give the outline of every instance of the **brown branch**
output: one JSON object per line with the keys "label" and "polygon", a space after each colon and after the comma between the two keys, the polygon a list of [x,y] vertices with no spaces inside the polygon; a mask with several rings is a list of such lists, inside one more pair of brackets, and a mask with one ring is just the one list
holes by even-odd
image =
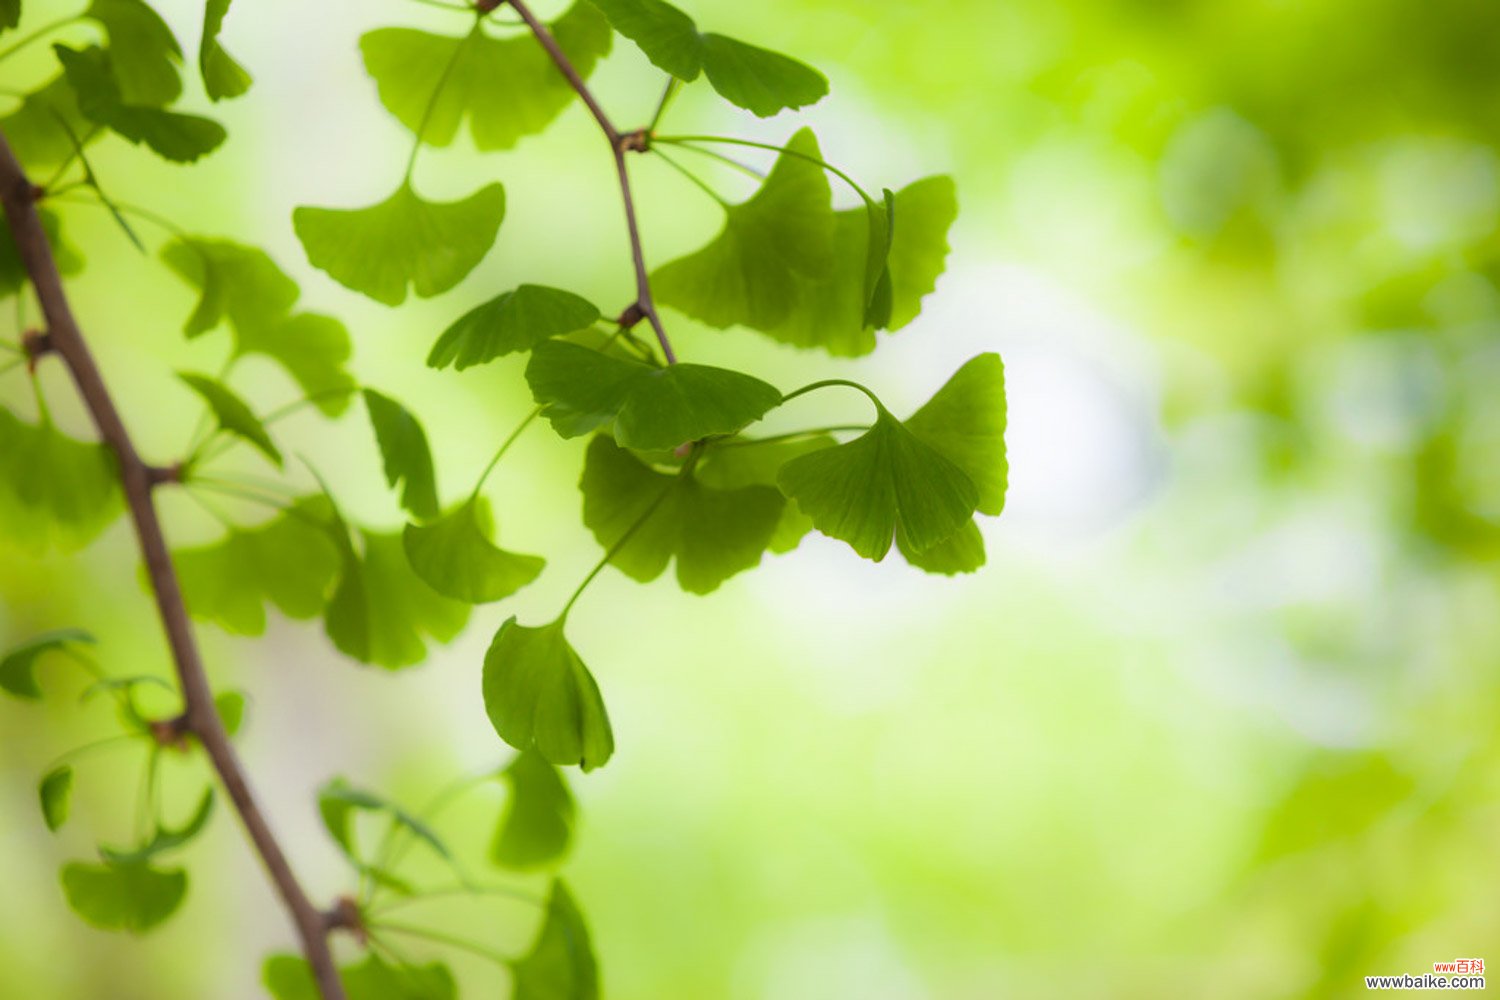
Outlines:
{"label": "brown branch", "polygon": [[616,165],[625,211],[637,288],[637,300],[634,305],[651,324],[668,364],[675,364],[677,360],[657,310],[652,293],[626,160],[626,152],[643,151],[649,146],[649,137],[642,132],[621,133],[612,123],[591,91],[549,30],[534,14],[524,0],[506,0],[523,20],[598,123],[611,147]]}
{"label": "brown branch", "polygon": [[169,479],[143,461],[130,437],[68,303],[48,240],[35,208],[38,190],[30,183],[4,136],[0,133],[0,196],[12,235],[45,317],[47,350],[62,357],[102,439],[117,457],[121,481],[174,663],[184,704],[182,724],[201,743],[242,821],[293,921],[324,1000],[345,1000],[327,940],[329,922],[304,892],[253,794],[245,772],[214,705],[212,695],[153,500],[153,488]]}

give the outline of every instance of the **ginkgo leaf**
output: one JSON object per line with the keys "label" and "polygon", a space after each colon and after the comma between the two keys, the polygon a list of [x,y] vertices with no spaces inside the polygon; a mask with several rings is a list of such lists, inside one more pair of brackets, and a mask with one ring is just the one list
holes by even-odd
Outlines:
{"label": "ginkgo leaf", "polygon": [[853,441],[796,458],[782,467],[777,478],[783,492],[798,503],[820,532],[848,542],[858,554],[876,561],[883,559],[898,533],[912,551],[920,553],[951,537],[971,517],[979,501],[979,491],[962,469],[924,442],[880,406],[875,425]]}
{"label": "ginkgo leaf", "polygon": [[207,95],[214,101],[240,96],[249,90],[253,78],[223,47],[218,40],[232,0],[207,0],[199,53],[199,66]]}
{"label": "ginkgo leaf", "polygon": [[[838,442],[829,434],[818,434],[789,440],[763,442],[752,439],[733,439],[708,450],[694,470],[695,477],[707,487],[723,490],[743,489],[752,486],[777,487],[777,475],[785,463],[801,455],[835,446]],[[812,520],[793,503],[787,502],[767,546],[770,552],[781,554],[794,550],[813,528]]]}
{"label": "ginkgo leaf", "polygon": [[581,483],[584,500],[583,520],[601,546],[612,553],[610,563],[640,582],[656,579],[675,557],[677,580],[685,591],[702,594],[715,590],[725,579],[759,564],[781,519],[786,500],[772,486],[756,484],[732,489],[713,489],[702,484],[691,472],[668,475],[648,466],[604,435],[590,442]]}
{"label": "ginkgo leaf", "polygon": [[545,561],[539,557],[508,552],[495,546],[490,540],[488,508],[480,498],[472,498],[447,514],[425,525],[408,524],[403,533],[403,545],[413,571],[439,593],[451,598],[473,604],[489,603],[510,596],[534,580],[545,566]]}
{"label": "ginkgo leaf", "polygon": [[364,551],[358,552],[350,540],[344,541],[341,577],[324,615],[325,629],[338,650],[360,662],[396,669],[420,663],[426,656],[425,635],[445,644],[456,637],[468,620],[470,607],[440,595],[411,570],[399,535],[360,531]]}
{"label": "ginkgo leaf", "polygon": [[207,403],[221,430],[239,437],[249,442],[279,468],[285,463],[282,454],[270,437],[263,423],[240,396],[218,381],[208,376],[194,373],[179,372],[178,377]]}
{"label": "ginkgo leaf", "polygon": [[483,663],[483,694],[486,711],[499,737],[520,751],[535,750],[547,761],[558,766],[579,766],[587,772],[606,763],[614,751],[614,738],[602,698],[594,678],[564,636],[562,619],[542,627],[521,627],[513,616],[498,629]]}
{"label": "ginkgo leaf", "polygon": [[597,965],[584,917],[563,881],[555,878],[550,892],[543,924],[529,952],[513,964],[514,983],[513,1000],[598,1000],[599,992]]}
{"label": "ginkgo leaf", "polygon": [[69,82],[77,96],[79,110],[88,119],[111,130],[132,143],[143,143],[165,159],[176,162],[192,162],[216,149],[227,138],[223,127],[211,119],[165,110],[154,105],[129,103],[111,72],[114,56],[94,46],[78,52],[61,45],[53,45]]}
{"label": "ginkgo leaf", "polygon": [[651,276],[657,299],[717,329],[740,324],[764,331],[785,322],[792,313],[803,281],[827,277],[835,266],[835,214],[832,209],[830,186],[821,166],[807,158],[821,155],[811,130],[802,129],[786,145],[791,152],[781,154],[758,192],[746,202],[727,208],[725,226],[719,235],[701,250],[663,265]]}
{"label": "ginkgo leaf", "polygon": [[172,555],[188,609],[195,618],[212,621],[232,633],[251,636],[265,633],[267,604],[273,604],[290,619],[316,618],[324,609],[340,565],[340,554],[328,529],[329,507],[323,497],[304,498],[270,521],[252,528],[232,528],[222,539],[210,545],[174,551]]}
{"label": "ginkgo leaf", "polygon": [[158,870],[146,862],[113,863],[107,861],[102,864],[71,863],[62,868],[61,881],[68,904],[86,923],[101,929],[142,934],[161,924],[177,911],[186,894],[188,877],[182,870]]}
{"label": "ginkgo leaf", "polygon": [[1003,364],[998,354],[986,352],[967,361],[935,395],[905,422],[906,427],[921,440],[963,470],[979,491],[978,510],[987,515],[1000,515],[1004,505],[1008,471],[1005,442],[1007,415]]}
{"label": "ginkgo leaf", "polygon": [[892,287],[892,308],[887,328],[894,331],[906,326],[919,314],[922,300],[935,289],[937,281],[944,271],[949,250],[948,234],[958,215],[957,193],[952,177],[937,175],[918,180],[895,193],[893,212],[895,223],[889,250],[889,269]]}
{"label": "ginkgo leaf", "polygon": [[294,227],[311,263],[345,286],[393,307],[405,301],[409,286],[419,297],[430,298],[452,289],[477,266],[492,246],[505,213],[505,191],[498,182],[487,185],[463,200],[452,202],[430,202],[420,198],[406,180],[393,195],[381,203],[362,209],[298,208],[293,213]]}
{"label": "ginkgo leaf", "polygon": [[134,850],[120,850],[103,847],[99,848],[101,855],[107,863],[118,865],[129,865],[149,862],[164,853],[179,849],[198,837],[206,827],[212,815],[215,802],[215,794],[212,788],[205,790],[195,811],[183,825],[173,828],[159,822],[151,839]]}
{"label": "ginkgo leaf", "polygon": [[[376,82],[383,105],[426,144],[441,147],[450,145],[466,118],[476,146],[482,150],[509,149],[525,136],[541,132],[575,99],[575,91],[558,71],[545,50],[528,35],[500,38],[489,36],[484,20],[478,18],[467,36],[443,36],[406,28],[382,28],[365,34],[359,42],[367,71]],[[587,79],[598,61],[609,52],[613,38],[608,23],[592,5],[580,1],[550,25],[551,33],[580,76]]]}
{"label": "ginkgo leaf", "polygon": [[523,752],[499,775],[509,788],[507,803],[490,846],[489,858],[495,865],[514,870],[530,870],[553,864],[565,856],[570,846],[575,820],[576,806],[565,779],[559,770],[535,752]]}
{"label": "ginkgo leaf", "polygon": [[[338,972],[348,1000],[457,1000],[457,987],[451,971],[441,963],[395,966],[388,964],[372,951],[359,964],[342,966]],[[301,956],[277,955],[267,959],[262,968],[262,982],[275,1000],[321,1000],[322,994],[318,988],[310,965]]]}
{"label": "ginkgo leaf", "polygon": [[605,13],[616,30],[636,43],[656,66],[689,83],[704,72],[713,88],[731,102],[766,118],[782,110],[814,104],[828,93],[828,82],[820,73],[795,59],[714,33],[700,33],[693,18],[663,0],[591,0]]}
{"label": "ginkgo leaf", "polygon": [[66,628],[42,633],[11,649],[0,660],[0,688],[16,697],[28,700],[40,700],[42,691],[35,675],[36,662],[47,653],[62,651],[73,645],[93,645],[96,640],[90,633],[77,628]]}
{"label": "ginkgo leaf", "polygon": [[288,317],[277,325],[260,329],[238,330],[237,354],[262,354],[278,362],[297,383],[315,407],[328,416],[337,416],[347,408],[357,384],[346,367],[351,355],[350,337],[340,320],[319,314],[299,313]]}
{"label": "ginkgo leaf", "polygon": [[735,433],[780,403],[781,394],[774,386],[742,373],[702,365],[680,364],[662,368],[602,353],[569,342],[553,340],[535,346],[525,374],[536,402],[545,406],[544,414],[563,437],[577,436],[614,420],[616,436],[622,445],[642,450],[666,450],[713,435]]}
{"label": "ginkgo leaf", "polygon": [[400,403],[368,387],[363,394],[382,458],[387,482],[393,489],[402,484],[401,505],[418,518],[429,519],[437,516],[439,509],[433,459],[426,435],[419,421]]}
{"label": "ginkgo leaf", "polygon": [[49,831],[56,832],[65,824],[69,814],[71,792],[73,787],[74,771],[70,765],[62,765],[48,772],[39,784],[38,792],[39,800],[45,823]]}
{"label": "ginkgo leaf", "polygon": [[82,16],[98,21],[108,35],[112,77],[121,99],[124,103],[162,108],[176,100],[182,89],[180,77],[176,67],[181,62],[182,52],[170,28],[144,0],[93,0]]}
{"label": "ginkgo leaf", "polygon": [[91,541],[120,514],[122,507],[117,463],[112,452],[103,444],[79,442],[59,432],[49,421],[34,425],[22,421],[4,407],[0,407],[0,531],[30,550],[42,550],[54,544],[66,550],[79,548]]}
{"label": "ginkgo leaf", "polygon": [[949,576],[974,572],[984,565],[986,557],[984,541],[977,524],[971,519],[950,537],[923,551],[914,551],[902,537],[897,538],[898,549],[908,563],[926,572]]}
{"label": "ginkgo leaf", "polygon": [[489,362],[501,356],[530,349],[541,341],[587,328],[600,318],[599,309],[584,299],[567,291],[536,285],[524,284],[471,310],[450,326],[435,343],[425,363],[430,367],[440,369],[453,365],[458,370]]}
{"label": "ginkgo leaf", "polygon": [[353,819],[356,812],[372,812],[386,815],[398,826],[404,828],[427,845],[442,858],[451,860],[452,854],[447,846],[428,825],[399,806],[375,794],[353,787],[344,778],[333,778],[319,790],[317,798],[319,813],[325,828],[349,860],[362,869],[367,866],[365,860],[355,841]]}
{"label": "ginkgo leaf", "polygon": [[74,141],[86,145],[97,137],[92,134],[91,124],[79,109],[76,97],[64,74],[60,73],[39,89],[25,95],[17,108],[0,119],[0,132],[5,135],[17,157],[31,171],[59,165],[73,157],[77,148]]}

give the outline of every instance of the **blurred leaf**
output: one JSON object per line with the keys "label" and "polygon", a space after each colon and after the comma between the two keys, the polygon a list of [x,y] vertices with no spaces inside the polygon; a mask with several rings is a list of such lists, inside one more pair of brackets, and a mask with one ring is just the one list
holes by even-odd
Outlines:
{"label": "blurred leaf", "polygon": [[398,806],[375,794],[352,787],[344,778],[335,778],[323,786],[318,792],[318,807],[324,826],[349,860],[362,870],[367,867],[355,842],[352,821],[354,813],[358,811],[378,813],[389,816],[395,823],[426,843],[442,858],[452,860],[452,854],[446,845],[425,823]]}
{"label": "blurred leaf", "polygon": [[[487,35],[484,19],[478,19],[468,36],[452,37],[404,28],[382,28],[363,35],[360,44],[366,69],[377,84],[382,104],[424,143],[438,147],[450,146],[465,118],[479,150],[509,149],[525,136],[541,132],[575,99],[575,92],[530,34],[498,39]],[[588,78],[599,59],[609,52],[613,38],[607,22],[589,3],[579,1],[549,26],[554,37],[581,77]]]}
{"label": "blurred leaf", "polygon": [[117,462],[112,452],[102,444],[81,442],[61,434],[48,420],[36,425],[25,423],[0,405],[0,531],[32,551],[41,551],[53,543],[66,550],[81,548],[96,537],[122,512]]}
{"label": "blurred leaf", "polygon": [[269,435],[264,425],[243,399],[219,381],[201,374],[179,372],[178,377],[205,401],[214,415],[220,429],[248,441],[280,469],[284,463],[283,456]]}
{"label": "blurred leaf", "polygon": [[546,565],[539,557],[508,552],[498,548],[490,540],[488,509],[479,498],[474,498],[427,525],[407,524],[403,534],[403,545],[413,571],[439,594],[472,604],[490,603],[510,596],[534,580]]}
{"label": "blurred leaf", "polygon": [[417,418],[398,402],[372,389],[365,388],[363,393],[370,419],[382,457],[387,484],[393,489],[402,484],[401,505],[419,519],[435,518],[439,512],[433,460],[425,432]]}
{"label": "blurred leaf", "polygon": [[109,52],[114,85],[124,103],[154,107],[162,107],[171,103],[181,94],[182,86],[176,66],[181,62],[182,52],[171,30],[149,5],[141,0],[93,0],[83,15],[102,24],[109,38]]}
{"label": "blurred leaf", "polygon": [[214,705],[227,733],[231,737],[237,736],[243,725],[246,709],[247,699],[243,692],[236,691],[225,691],[215,696]]}
{"label": "blurred leaf", "polygon": [[220,45],[219,37],[232,0],[207,0],[199,53],[199,64],[207,95],[214,101],[236,97],[248,92],[253,77]]}
{"label": "blurred leaf", "polygon": [[537,402],[546,406],[545,415],[563,437],[577,436],[614,419],[616,435],[622,445],[642,450],[666,450],[713,435],[734,433],[780,403],[782,393],[767,383],[739,372],[699,365],[679,364],[663,368],[614,357],[569,342],[552,340],[536,345],[525,374]]}
{"label": "blurred leaf", "polygon": [[[360,964],[343,966],[339,972],[349,1000],[456,1000],[458,993],[452,974],[445,965],[436,962],[421,966],[396,967],[387,964],[372,952]],[[301,956],[277,955],[268,959],[263,966],[262,982],[275,1000],[321,1000],[310,965]]]}
{"label": "blurred leaf", "polygon": [[174,162],[193,162],[217,148],[227,138],[223,127],[210,119],[168,111],[152,105],[130,103],[122,93],[111,70],[114,55],[96,47],[75,51],[61,45],[54,45],[55,50],[78,100],[78,107],[85,117],[112,130],[132,143],[144,143],[161,157]]}
{"label": "blurred leaf", "polygon": [[811,130],[802,129],[786,144],[791,153],[782,153],[758,192],[746,202],[727,208],[724,230],[703,249],[659,267],[651,278],[658,300],[716,328],[740,325],[766,331],[786,322],[792,313],[803,280],[825,278],[835,266],[835,220],[828,181],[820,165],[802,157],[821,155]]}
{"label": "blurred leaf", "polygon": [[0,0],[0,31],[8,30],[16,27],[19,23],[21,15],[21,0]]}
{"label": "blurred leaf", "polygon": [[904,538],[897,536],[897,547],[908,563],[927,572],[949,576],[974,572],[984,565],[986,558],[984,541],[977,524],[972,519],[948,538],[922,551],[914,551]]}
{"label": "blurred leaf", "polygon": [[490,847],[490,860],[498,866],[523,871],[546,866],[559,861],[569,850],[575,821],[576,807],[564,777],[558,769],[534,752],[523,752],[499,775],[509,786],[509,798]]}
{"label": "blurred leaf", "polygon": [[409,285],[419,297],[433,297],[453,288],[477,266],[492,246],[505,213],[505,192],[499,183],[489,184],[463,200],[444,203],[423,201],[414,191],[406,180],[394,195],[377,205],[354,210],[300,207],[293,212],[294,227],[311,263],[345,286],[393,307],[406,300]]}
{"label": "blurred leaf", "polygon": [[592,0],[608,17],[615,29],[636,43],[656,66],[689,83],[703,71],[713,87],[727,100],[764,118],[784,110],[814,104],[828,93],[828,82],[817,70],[789,57],[713,33],[700,33],[691,17],[663,0]]}
{"label": "blurred leaf", "polygon": [[260,353],[281,364],[318,409],[328,416],[335,416],[347,409],[357,384],[346,368],[351,352],[348,332],[339,320],[319,314],[301,313],[290,316],[277,326],[239,331],[237,352],[241,354]]}
{"label": "blurred leaf", "polygon": [[1258,865],[1305,851],[1338,845],[1360,836],[1387,817],[1418,790],[1414,778],[1397,770],[1388,758],[1377,753],[1358,751],[1325,751],[1315,755],[1284,798],[1270,812],[1263,827],[1256,859]]}
{"label": "blurred leaf", "polygon": [[82,644],[93,645],[96,641],[92,634],[80,629],[68,628],[42,633],[8,651],[0,661],[0,688],[17,697],[28,700],[41,700],[42,692],[35,675],[35,664],[40,657],[49,652],[59,651],[71,644]]}
{"label": "blurred leaf", "polygon": [[514,985],[513,1000],[597,1000],[599,993],[597,966],[583,915],[561,879],[553,881],[548,901],[546,918],[530,951],[514,963]]}
{"label": "blurred leaf", "polygon": [[61,880],[69,906],[87,923],[100,929],[141,934],[161,924],[177,910],[186,895],[187,874],[180,870],[158,870],[143,862],[120,864],[106,862],[102,864],[70,863],[62,869]]}
{"label": "blurred leaf", "polygon": [[[693,472],[699,482],[712,489],[730,490],[759,485],[779,490],[777,477],[782,466],[793,458],[837,445],[836,439],[826,433],[801,438],[763,443],[752,439],[732,439],[708,450]],[[813,529],[813,522],[793,503],[783,503],[782,513],[768,543],[769,552],[785,553],[796,549],[804,536]]]}
{"label": "blurred leaf", "polygon": [[691,473],[667,475],[649,467],[604,435],[590,441],[581,486],[584,498],[584,522],[604,549],[611,550],[630,533],[630,538],[611,556],[610,563],[642,583],[657,578],[675,556],[677,580],[684,590],[704,595],[716,589],[725,579],[758,565],[780,521],[786,502],[778,490],[762,484],[727,490],[707,488]]}
{"label": "blurred leaf", "polygon": [[534,749],[548,762],[561,766],[579,766],[587,772],[606,763],[614,751],[614,739],[602,698],[594,678],[563,635],[564,619],[536,628],[519,626],[513,616],[499,628],[484,659],[483,690],[486,711],[499,737],[522,752]]}
{"label": "blurred leaf", "polygon": [[74,772],[71,766],[63,765],[48,772],[41,781],[38,792],[41,807],[45,822],[49,831],[55,832],[63,826],[68,818],[70,806],[70,798],[74,780]]}
{"label": "blurred leaf", "polygon": [[399,535],[360,531],[364,544],[362,556],[346,538],[343,544],[342,576],[325,612],[325,629],[337,648],[358,661],[395,670],[421,662],[426,656],[425,635],[445,643],[456,637],[468,620],[470,606],[441,596],[411,570]]}
{"label": "blurred leaf", "polygon": [[599,310],[585,299],[566,291],[537,285],[524,284],[469,311],[446,330],[434,345],[427,359],[427,366],[439,369],[452,365],[458,370],[489,362],[500,356],[527,350],[544,340],[590,327],[600,316]]}
{"label": "blurred leaf", "polygon": [[1007,417],[1003,362],[997,353],[984,353],[966,362],[935,395],[904,423],[911,433],[963,470],[979,491],[978,511],[990,515],[999,515],[1004,507],[1008,470],[1004,437]]}
{"label": "blurred leaf", "polygon": [[152,839],[137,849],[130,851],[120,851],[101,846],[100,852],[107,863],[125,866],[147,863],[163,853],[177,849],[191,842],[205,829],[213,811],[215,796],[213,788],[205,790],[194,813],[182,827],[176,828],[158,825]]}
{"label": "blurred leaf", "polygon": [[76,153],[74,139],[86,145],[96,137],[92,133],[92,124],[79,110],[77,100],[65,74],[60,73],[44,86],[24,96],[15,110],[0,118],[0,130],[6,137],[19,161],[32,171],[61,165]]}

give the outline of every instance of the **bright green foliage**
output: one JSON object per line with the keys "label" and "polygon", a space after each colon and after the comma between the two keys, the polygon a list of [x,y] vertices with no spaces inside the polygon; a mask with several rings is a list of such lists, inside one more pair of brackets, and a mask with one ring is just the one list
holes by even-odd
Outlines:
{"label": "bright green foliage", "polygon": [[105,445],[77,441],[59,432],[48,420],[35,425],[21,421],[7,409],[0,406],[0,530],[27,548],[40,551],[53,543],[64,549],[76,549],[88,543],[115,519],[122,509],[116,459]]}
{"label": "bright green foliage", "polygon": [[513,1000],[597,1000],[599,993],[598,973],[587,927],[575,901],[561,879],[553,881],[547,907],[547,916],[530,951],[513,964],[514,976]]}
{"label": "bright green foliage", "polygon": [[402,484],[401,505],[419,519],[429,519],[437,516],[439,509],[433,460],[425,433],[419,421],[402,404],[367,387],[363,394],[382,459],[387,482],[393,489]]}
{"label": "bright green foliage", "polygon": [[781,393],[765,382],[738,372],[694,364],[679,364],[661,368],[599,352],[569,342],[552,340],[536,346],[525,373],[536,401],[546,407],[544,414],[563,437],[577,436],[614,421],[614,433],[622,445],[642,450],[664,450],[714,435],[735,433],[780,403]]}
{"label": "bright green foliage", "polygon": [[38,792],[40,805],[47,828],[54,833],[64,825],[68,817],[70,806],[70,798],[74,780],[74,771],[70,765],[62,765],[48,772],[40,782]]}
{"label": "bright green foliage", "polygon": [[822,167],[804,157],[819,157],[817,142],[811,131],[803,128],[791,140],[758,192],[746,202],[727,209],[724,230],[702,250],[659,267],[651,278],[658,300],[718,329],[738,324],[767,331],[789,320],[804,282],[826,278],[835,266],[834,243],[836,225],[829,184]]}
{"label": "bright green foliage", "polygon": [[144,0],[94,0],[84,14],[103,27],[108,36],[112,79],[121,100],[127,104],[161,108],[172,103],[180,95],[182,87],[177,67],[182,58],[182,52],[170,28]]}
{"label": "bright green foliage", "polygon": [[546,565],[540,557],[506,552],[492,544],[488,506],[479,498],[473,498],[427,525],[407,524],[401,540],[413,572],[437,592],[453,599],[473,604],[489,603],[508,597],[534,580]]}
{"label": "bright green foliage", "polygon": [[94,46],[79,52],[57,44],[55,50],[78,100],[78,107],[84,117],[115,132],[132,143],[143,143],[165,159],[176,162],[192,162],[216,149],[226,139],[226,132],[218,123],[202,117],[169,111],[153,105],[129,103],[117,83],[118,71],[112,73],[112,54]]}
{"label": "bright green foliage", "polygon": [[[500,39],[490,37],[481,18],[466,36],[452,37],[403,28],[383,28],[364,35],[360,42],[366,68],[376,82],[383,105],[424,143],[441,148],[451,144],[466,117],[476,146],[482,150],[510,149],[523,137],[543,131],[576,96],[572,88],[530,34]],[[612,37],[608,23],[592,5],[580,0],[550,26],[554,36],[579,73],[587,79],[597,62],[611,49]]]}
{"label": "bright green foliage", "polygon": [[440,369],[453,365],[458,370],[489,362],[500,356],[530,349],[543,340],[588,328],[600,317],[599,309],[584,299],[567,291],[536,285],[524,284],[471,310],[445,330],[433,347],[427,359],[428,367]]}
{"label": "bright green foliage", "polygon": [[700,33],[691,17],[663,0],[592,0],[608,17],[614,28],[635,42],[656,66],[689,83],[703,73],[717,92],[731,102],[762,117],[815,103],[828,93],[828,82],[820,73],[795,59],[714,33]]}
{"label": "bright green foliage", "polygon": [[238,734],[243,725],[247,700],[245,695],[238,691],[226,691],[215,696],[214,704],[228,735],[232,737]]}
{"label": "bright green foliage", "polygon": [[356,384],[346,367],[350,354],[349,335],[343,324],[334,318],[314,313],[299,313],[290,316],[277,325],[253,330],[239,329],[237,350],[244,354],[260,354],[276,360],[298,384],[317,408],[326,415],[335,416],[347,408]]}
{"label": "bright green foliage", "polygon": [[87,923],[102,930],[123,931],[138,934],[151,930],[169,918],[178,908],[185,897],[188,878],[182,870],[158,870],[146,862],[115,863],[106,861],[102,864],[70,863],[61,872],[62,885],[69,906]]}
{"label": "bright green foliage", "polygon": [[952,177],[932,176],[914,182],[894,194],[894,228],[890,244],[888,264],[892,287],[892,307],[887,328],[895,331],[907,325],[919,314],[923,298],[934,290],[938,279],[944,271],[949,250],[948,233],[957,217],[958,209],[956,189]]}
{"label": "bright green foliage", "polygon": [[1004,437],[1007,415],[1003,365],[999,355],[986,352],[965,363],[934,396],[904,423],[911,433],[959,467],[972,480],[979,492],[978,511],[989,515],[1000,515],[1004,505],[1008,470]]}
{"label": "bright green foliage", "polygon": [[438,594],[410,569],[399,535],[360,531],[364,551],[357,551],[351,540],[344,538],[341,578],[324,614],[325,629],[337,648],[360,662],[396,669],[420,663],[426,656],[425,635],[444,643],[456,637],[468,620],[469,606]]}
{"label": "bright green foliage", "polygon": [[975,521],[971,520],[948,538],[922,551],[915,551],[903,536],[897,535],[897,546],[902,555],[910,564],[927,572],[949,576],[977,571],[984,563],[986,558],[984,540]]}
{"label": "bright green foliage", "polygon": [[179,372],[179,378],[192,389],[207,403],[221,430],[239,437],[249,442],[279,468],[284,464],[283,456],[269,435],[264,425],[241,397],[217,380],[200,374]]}
{"label": "bright green foliage", "polygon": [[[17,247],[10,235],[9,223],[0,215],[0,300],[21,290],[29,280]],[[62,241],[59,220],[55,214],[43,209],[37,212],[50,244],[60,273],[66,276],[79,270],[82,262],[71,249]]]}
{"label": "bright green foliage", "polygon": [[[340,968],[340,978],[344,984],[348,1000],[457,1000],[457,988],[451,972],[441,963],[400,967],[390,965],[371,952],[358,964]],[[310,965],[300,956],[278,955],[268,959],[263,966],[262,981],[274,1000],[319,1000],[320,996]]]}
{"label": "bright green foliage", "polygon": [[546,761],[559,766],[578,766],[587,771],[605,764],[614,751],[614,739],[602,698],[594,678],[563,635],[563,619],[542,627],[521,627],[513,616],[500,627],[484,659],[483,694],[488,716],[500,737],[520,751],[535,749]]}
{"label": "bright green foliage", "polygon": [[46,653],[65,650],[69,645],[82,644],[92,645],[97,640],[89,633],[77,628],[67,628],[48,632],[38,635],[7,652],[0,660],[0,688],[16,697],[28,700],[41,700],[42,691],[35,675],[36,662]]}
{"label": "bright green foliage", "polygon": [[685,591],[708,594],[731,576],[755,567],[769,546],[787,504],[781,494],[769,485],[754,484],[732,489],[708,488],[690,470],[669,475],[655,470],[602,434],[590,442],[581,484],[584,500],[583,519],[601,546],[612,552],[610,562],[633,579],[644,582],[657,578],[675,557],[677,580]]}
{"label": "bright green foliage", "polygon": [[231,0],[207,0],[199,53],[199,66],[207,94],[214,101],[240,96],[248,90],[252,82],[251,75],[220,45],[219,38],[224,20],[230,8]]}
{"label": "bright green foliage", "polygon": [[881,407],[875,425],[854,441],[797,458],[782,467],[778,477],[781,488],[811,519],[819,531],[849,543],[861,555],[877,561],[883,559],[897,533],[913,552],[921,553],[953,535],[973,513],[979,501],[979,492],[965,472],[906,428]]}
{"label": "bright green foliage", "polygon": [[340,564],[340,553],[328,529],[329,507],[322,497],[304,498],[268,522],[252,528],[232,528],[224,538],[212,544],[173,552],[173,559],[189,611],[196,618],[212,621],[236,635],[261,635],[266,629],[265,603],[273,604],[291,619],[314,619],[323,609]]}
{"label": "bright green foliage", "polygon": [[352,787],[342,778],[335,778],[323,786],[318,792],[318,809],[325,828],[349,860],[362,869],[366,864],[354,838],[353,818],[356,812],[370,812],[383,814],[427,844],[442,858],[451,858],[451,852],[438,836],[425,823],[398,806],[372,793]]}
{"label": "bright green foliage", "polygon": [[299,207],[293,213],[294,227],[311,263],[345,286],[393,307],[405,301],[409,285],[419,297],[432,297],[452,289],[475,268],[492,246],[505,213],[505,190],[496,182],[457,202],[428,202],[417,195],[408,180],[404,180],[394,195],[382,202],[359,210]]}
{"label": "bright green foliage", "polygon": [[499,775],[509,788],[509,798],[491,844],[489,856],[493,863],[504,868],[525,871],[554,864],[566,854],[570,846],[576,817],[576,806],[565,779],[558,769],[534,752],[523,752]]}
{"label": "bright green foliage", "polygon": [[215,797],[213,789],[207,789],[200,799],[198,807],[186,823],[178,829],[159,824],[150,840],[134,850],[124,851],[101,847],[100,852],[106,862],[118,865],[127,865],[145,863],[164,853],[181,848],[197,837],[206,827],[213,812]]}
{"label": "bright green foliage", "polygon": [[[777,487],[777,475],[784,464],[796,457],[836,445],[837,441],[826,433],[796,439],[763,443],[741,438],[709,449],[694,470],[695,477],[706,487],[721,490],[737,490],[754,486]],[[768,544],[770,552],[785,553],[795,549],[805,535],[813,529],[812,521],[792,503],[786,503]]]}
{"label": "bright green foliage", "polygon": [[73,156],[76,150],[74,140],[87,143],[91,125],[79,109],[77,100],[65,74],[60,73],[42,87],[26,95],[18,107],[0,119],[0,130],[6,137],[20,161],[32,170],[53,167]]}

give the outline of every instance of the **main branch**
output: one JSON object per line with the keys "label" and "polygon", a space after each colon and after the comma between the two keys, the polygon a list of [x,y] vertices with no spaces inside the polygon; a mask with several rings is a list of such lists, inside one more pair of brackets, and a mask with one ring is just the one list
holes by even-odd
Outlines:
{"label": "main branch", "polygon": [[180,725],[201,743],[242,821],[293,921],[324,1000],[345,1000],[329,947],[328,934],[338,922],[315,907],[301,886],[260,807],[216,709],[153,499],[154,488],[171,478],[141,460],[70,308],[35,202],[42,192],[28,180],[5,137],[0,133],[0,199],[21,260],[35,290],[46,322],[45,349],[61,356],[102,439],[117,457],[122,485],[174,663],[184,705]]}
{"label": "main branch", "polygon": [[611,146],[622,194],[637,286],[636,310],[651,324],[668,364],[675,364],[677,360],[661,320],[653,298],[626,160],[627,151],[646,149],[649,139],[644,131],[622,133],[612,123],[576,68],[546,26],[535,15],[524,0],[506,0],[524,21],[595,119]]}

